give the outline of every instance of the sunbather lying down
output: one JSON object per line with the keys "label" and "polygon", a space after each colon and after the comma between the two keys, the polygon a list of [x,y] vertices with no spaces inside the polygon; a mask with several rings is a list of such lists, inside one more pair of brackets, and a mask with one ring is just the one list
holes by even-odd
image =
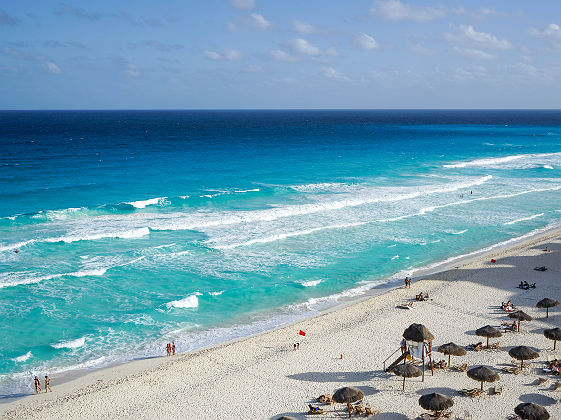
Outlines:
{"label": "sunbather lying down", "polygon": [[536,288],[536,283],[534,283],[531,285],[526,281],[521,281],[519,285],[517,287],[521,289],[527,290],[531,288]]}
{"label": "sunbather lying down", "polygon": [[326,411],[319,407],[315,407],[310,404],[308,404],[309,409],[308,414],[324,414],[325,412]]}
{"label": "sunbather lying down", "polygon": [[502,309],[508,312],[512,312],[517,310],[517,308],[512,304],[510,300],[509,300],[505,303],[506,302],[502,302],[501,307],[502,305]]}

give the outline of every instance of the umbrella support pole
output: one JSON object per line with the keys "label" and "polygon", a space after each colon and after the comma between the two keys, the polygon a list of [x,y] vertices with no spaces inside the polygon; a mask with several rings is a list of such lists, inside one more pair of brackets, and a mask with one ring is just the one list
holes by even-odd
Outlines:
{"label": "umbrella support pole", "polygon": [[554,340],[554,350],[556,350],[556,340]]}
{"label": "umbrella support pole", "polygon": [[405,386],[405,375],[403,378],[403,382],[402,389],[404,392]]}
{"label": "umbrella support pole", "polygon": [[424,348],[423,346],[422,357],[422,382],[424,382],[425,372],[425,359]]}

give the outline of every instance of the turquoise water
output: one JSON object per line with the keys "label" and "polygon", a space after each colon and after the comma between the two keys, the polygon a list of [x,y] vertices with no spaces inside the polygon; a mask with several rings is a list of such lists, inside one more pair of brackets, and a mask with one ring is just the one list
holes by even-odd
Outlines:
{"label": "turquoise water", "polygon": [[0,396],[31,393],[31,375],[60,375],[68,370],[97,368],[137,358],[163,354],[165,343],[174,340],[180,352],[269,329],[365,293],[378,285],[399,281],[412,271],[559,223],[561,216],[561,113],[533,111],[385,111],[93,112],[0,112]]}

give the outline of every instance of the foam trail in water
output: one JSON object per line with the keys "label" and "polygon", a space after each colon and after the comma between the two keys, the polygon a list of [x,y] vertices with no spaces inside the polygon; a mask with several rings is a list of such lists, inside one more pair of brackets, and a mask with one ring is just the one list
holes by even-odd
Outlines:
{"label": "foam trail in water", "polygon": [[318,285],[322,282],[321,278],[320,280],[315,280],[305,281],[301,283],[300,284],[305,287],[313,287]]}
{"label": "foam trail in water", "polygon": [[540,213],[527,217],[518,219],[508,222],[504,223],[504,225],[510,225],[525,221],[531,220],[544,215],[544,213]]}
{"label": "foam trail in water", "polygon": [[224,293],[224,290],[220,290],[222,291],[210,292],[208,292],[209,295],[214,296],[218,296]]}
{"label": "foam trail in water", "polygon": [[155,205],[162,204],[168,198],[166,197],[156,197],[158,198],[153,198],[151,199],[128,202],[125,204],[129,204],[136,208],[144,208],[151,205]]}
{"label": "foam trail in water", "polygon": [[32,274],[24,272],[22,273],[7,273],[0,276],[0,288],[37,283],[47,280],[69,276],[77,277],[96,276],[103,276],[110,267],[104,268],[87,270],[83,270],[75,272],[54,274],[45,276],[36,276]]}
{"label": "foam trail in water", "polygon": [[[498,168],[503,167],[507,169],[523,168],[535,166],[534,161],[545,158],[560,157],[561,153],[546,153],[542,154],[524,154],[495,158],[483,158],[470,161],[453,163],[443,165],[443,167],[448,168],[484,167],[488,167]],[[526,160],[520,165],[504,165],[512,162]]]}
{"label": "foam trail in water", "polygon": [[11,359],[13,361],[18,363],[26,361],[32,357],[32,352],[30,351],[25,354],[15,358]]}
{"label": "foam trail in water", "polygon": [[463,230],[458,232],[449,232],[450,234],[455,235],[460,235],[468,231],[468,229]]}
{"label": "foam trail in water", "polygon": [[61,341],[57,343],[51,344],[51,347],[58,349],[67,348],[72,349],[76,349],[83,346],[85,344],[86,338],[85,336],[82,337],[77,339],[66,341]]}
{"label": "foam trail in water", "polygon": [[255,189],[241,190],[235,190],[232,192],[237,193],[241,193],[254,192],[258,192],[261,190],[258,188],[253,188]]}
{"label": "foam trail in water", "polygon": [[173,301],[166,303],[166,305],[168,309],[175,308],[195,308],[199,306],[199,302],[197,296],[201,295],[202,294],[197,292],[197,293],[192,294],[180,300]]}
{"label": "foam trail in water", "polygon": [[392,257],[391,260],[394,260],[399,258],[399,255],[396,255]]}

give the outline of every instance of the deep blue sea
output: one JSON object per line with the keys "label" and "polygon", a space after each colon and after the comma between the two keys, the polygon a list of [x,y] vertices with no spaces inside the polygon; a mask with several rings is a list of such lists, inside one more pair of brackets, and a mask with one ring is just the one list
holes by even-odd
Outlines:
{"label": "deep blue sea", "polygon": [[180,352],[273,328],[370,291],[377,285],[399,281],[415,270],[509,240],[561,222],[561,111],[86,111],[0,112],[0,395],[30,393],[32,374],[58,376],[71,370],[96,368],[137,358],[164,354],[165,343],[174,340]]}

